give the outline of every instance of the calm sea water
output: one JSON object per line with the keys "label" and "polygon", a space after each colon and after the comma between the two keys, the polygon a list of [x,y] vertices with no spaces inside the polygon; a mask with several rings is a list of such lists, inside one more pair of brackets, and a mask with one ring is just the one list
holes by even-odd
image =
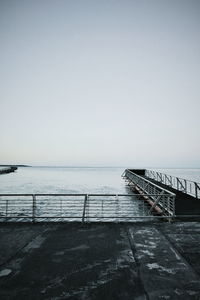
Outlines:
{"label": "calm sea water", "polygon": [[[17,172],[1,175],[0,176],[0,193],[128,193],[121,175],[125,168],[83,168],[53,167],[29,167],[27,168],[18,168]],[[200,169],[153,169],[161,172],[194,181],[200,182]]]}
{"label": "calm sea water", "polygon": [[[0,176],[0,193],[27,194],[47,193],[80,194],[133,194],[126,186],[121,176],[125,168],[86,168],[46,167],[29,167],[27,168],[19,168],[16,172],[3,175]],[[84,196],[37,196],[37,200],[33,206],[33,196],[7,196],[1,197],[0,208],[0,220],[13,220],[22,221],[31,220],[36,217],[38,221],[45,220],[53,220],[82,221],[84,202]],[[85,221],[115,221],[113,222],[124,221],[143,220],[143,216],[150,218],[155,218],[149,214],[149,209],[146,202],[140,199],[135,195],[126,197],[90,196],[87,201],[85,212]],[[161,169],[158,171],[192,180],[200,181],[200,170],[194,169]]]}
{"label": "calm sea water", "polygon": [[126,193],[124,182],[121,177],[121,175],[124,170],[123,168],[77,168],[55,167],[29,167],[27,168],[19,168],[16,172],[3,175],[0,176],[0,193]]}

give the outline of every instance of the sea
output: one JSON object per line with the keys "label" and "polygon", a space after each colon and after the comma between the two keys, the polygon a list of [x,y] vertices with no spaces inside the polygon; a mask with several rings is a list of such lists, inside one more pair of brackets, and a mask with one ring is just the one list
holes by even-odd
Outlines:
{"label": "sea", "polygon": [[[97,193],[103,193],[107,194],[112,193],[127,193],[127,188],[124,181],[121,176],[125,169],[121,167],[19,167],[16,172],[0,175],[0,193]],[[151,169],[159,172],[197,182],[200,182],[200,168],[196,169]]]}

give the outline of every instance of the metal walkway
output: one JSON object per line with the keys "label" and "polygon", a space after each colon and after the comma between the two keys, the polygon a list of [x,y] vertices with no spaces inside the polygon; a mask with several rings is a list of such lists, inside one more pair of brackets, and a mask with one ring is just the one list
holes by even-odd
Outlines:
{"label": "metal walkway", "polygon": [[147,179],[142,176],[139,175],[128,169],[126,169],[122,175],[123,178],[127,181],[129,186],[135,190],[137,190],[140,194],[143,193],[145,194],[145,198],[149,203],[152,207],[151,206],[151,211],[155,210],[161,214],[171,216],[175,216],[175,200],[176,194],[173,193],[153,183]]}
{"label": "metal walkway", "polygon": [[[146,195],[146,199],[152,207],[152,210],[160,211],[161,214],[166,215],[170,215],[173,217],[189,218],[194,217],[199,219],[200,215],[200,184],[194,182],[179,178],[157,172],[149,170],[141,169],[126,169],[122,175],[123,178],[127,181],[129,186],[133,191],[137,191],[139,193],[143,193],[150,194],[150,197]],[[153,193],[156,196],[152,196]]]}

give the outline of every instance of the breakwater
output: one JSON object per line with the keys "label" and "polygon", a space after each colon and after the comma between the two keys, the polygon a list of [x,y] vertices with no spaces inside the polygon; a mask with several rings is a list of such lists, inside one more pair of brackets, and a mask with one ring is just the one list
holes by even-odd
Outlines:
{"label": "breakwater", "polygon": [[0,167],[0,174],[4,174],[13,172],[17,170],[17,167],[12,166],[10,167]]}

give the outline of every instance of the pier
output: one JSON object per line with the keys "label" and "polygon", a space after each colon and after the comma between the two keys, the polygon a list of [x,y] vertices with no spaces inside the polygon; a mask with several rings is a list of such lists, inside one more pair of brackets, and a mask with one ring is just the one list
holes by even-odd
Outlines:
{"label": "pier", "polygon": [[[136,192],[140,194],[146,194],[146,201],[152,206],[152,210],[156,210],[164,215],[168,212],[170,214],[174,217],[200,217],[200,185],[199,183],[176,177],[150,170],[140,169],[126,169],[122,175],[122,176],[126,181],[131,190]],[[165,201],[162,195],[165,194],[174,195],[169,201]],[[148,196],[149,194],[153,194],[157,195],[156,197]]]}
{"label": "pier", "polygon": [[187,216],[194,217],[192,209],[190,216],[186,209],[191,199],[200,205],[198,184],[192,183],[190,189],[188,183],[182,185],[179,178],[177,188],[168,185],[173,185],[174,179],[152,173],[146,170],[138,170],[128,169],[122,174],[127,184],[127,194],[8,194],[0,194],[0,299],[10,300],[45,299],[131,300],[184,299],[198,300],[200,296],[200,223],[195,220],[184,222],[180,217],[184,207]]}

